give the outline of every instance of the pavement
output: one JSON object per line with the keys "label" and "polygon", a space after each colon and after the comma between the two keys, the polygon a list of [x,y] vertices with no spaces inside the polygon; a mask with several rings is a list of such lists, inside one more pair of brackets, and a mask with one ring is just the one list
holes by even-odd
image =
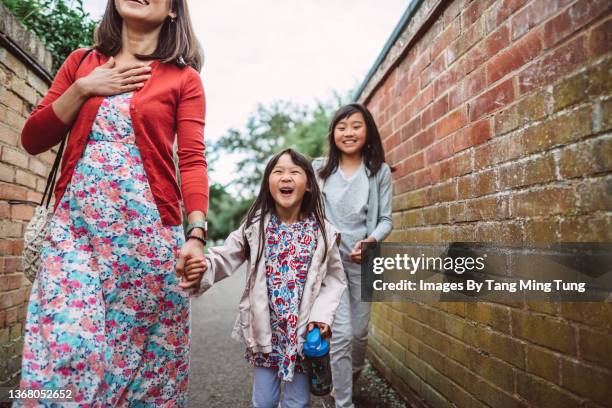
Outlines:
{"label": "pavement", "polygon": [[[245,284],[245,271],[241,270],[229,278],[216,284],[207,292],[199,298],[192,300],[192,328],[191,365],[189,395],[189,407],[204,408],[245,408],[251,406],[252,370],[244,358],[244,345],[230,338],[237,312],[239,299]],[[355,388],[354,401],[356,408],[402,408],[408,406],[376,371],[368,365]],[[331,397],[312,397],[311,408],[334,408],[334,403]]]}

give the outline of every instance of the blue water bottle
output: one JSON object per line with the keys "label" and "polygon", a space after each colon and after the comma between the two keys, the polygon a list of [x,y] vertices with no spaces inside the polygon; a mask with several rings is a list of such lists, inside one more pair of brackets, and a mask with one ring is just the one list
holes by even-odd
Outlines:
{"label": "blue water bottle", "polygon": [[304,346],[305,363],[310,381],[310,389],[311,393],[317,396],[323,396],[329,394],[332,389],[332,378],[329,354],[330,344],[328,340],[322,338],[318,327],[316,327],[307,334]]}

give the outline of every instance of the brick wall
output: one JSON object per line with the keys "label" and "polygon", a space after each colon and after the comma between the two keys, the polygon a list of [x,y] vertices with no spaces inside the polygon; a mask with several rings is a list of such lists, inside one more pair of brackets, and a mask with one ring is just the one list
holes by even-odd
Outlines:
{"label": "brick wall", "polygon": [[[612,242],[612,98],[612,34],[611,1],[602,0],[483,0],[429,1],[421,3],[359,96],[370,107],[381,129],[388,161],[398,169],[394,174],[393,231],[389,242],[445,242],[462,241],[520,244],[543,242]],[[371,360],[407,398],[435,407],[545,407],[612,407],[612,303],[442,303],[426,304],[402,302],[373,304],[370,350]]]}
{"label": "brick wall", "polygon": [[23,246],[22,236],[26,225],[33,214],[34,207],[27,205],[11,205],[8,200],[17,199],[40,201],[45,185],[47,174],[53,162],[55,152],[48,152],[34,157],[29,155],[21,148],[19,138],[23,124],[35,104],[47,92],[49,73],[51,66],[51,56],[38,39],[21,27],[5,7],[0,4],[0,32],[3,38],[0,44],[0,261],[0,386],[14,385],[19,375],[21,360],[23,327],[31,285],[23,275],[20,256]]}

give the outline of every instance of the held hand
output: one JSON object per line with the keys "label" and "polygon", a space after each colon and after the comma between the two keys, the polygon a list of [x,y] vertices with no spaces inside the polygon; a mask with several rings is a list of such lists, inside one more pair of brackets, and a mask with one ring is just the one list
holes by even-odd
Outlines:
{"label": "held hand", "polygon": [[115,66],[114,58],[110,57],[106,63],[96,68],[86,77],[80,78],[76,81],[78,85],[87,96],[108,96],[136,90],[144,86],[144,82],[150,78],[151,68],[142,64],[131,64],[120,68]]}
{"label": "held hand", "polygon": [[321,335],[321,337],[326,338],[327,338],[331,336],[331,330],[329,326],[327,324],[319,322],[312,322],[308,324],[307,332],[310,332],[315,326],[319,328]]}
{"label": "held hand", "polygon": [[204,246],[200,241],[194,240],[187,240],[179,252],[179,257],[177,262],[176,273],[181,279],[179,286],[183,289],[198,289],[202,277],[207,269],[207,265],[203,255]]}
{"label": "held hand", "polygon": [[357,242],[350,254],[350,257],[352,261],[356,263],[361,264],[363,261],[361,253],[361,249],[362,243],[365,243],[376,242],[375,238],[369,237],[365,239]]}
{"label": "held hand", "polygon": [[195,257],[187,260],[185,264],[183,279],[183,281],[179,283],[179,287],[186,290],[189,289],[193,289],[197,290],[199,288],[203,275],[207,271],[208,267],[206,261],[203,257],[195,258]]}

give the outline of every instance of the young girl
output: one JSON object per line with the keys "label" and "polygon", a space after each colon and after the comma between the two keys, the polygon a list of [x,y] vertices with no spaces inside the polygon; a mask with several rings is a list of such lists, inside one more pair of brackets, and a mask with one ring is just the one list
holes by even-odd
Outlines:
{"label": "young girl", "polygon": [[328,158],[317,159],[313,162],[321,187],[327,219],[340,230],[342,237],[340,252],[349,286],[342,297],[334,322],[331,355],[334,396],[337,408],[352,408],[352,386],[360,374],[364,364],[370,309],[370,303],[361,302],[361,243],[383,241],[392,230],[391,207],[392,195],[391,170],[384,160],[384,153],[379,133],[371,113],[361,104],[353,103],[340,108],[335,114],[329,127],[328,140]]}
{"label": "young girl", "polygon": [[309,403],[309,383],[302,364],[301,355],[306,332],[318,325],[323,337],[329,337],[334,314],[346,285],[338,248],[339,234],[324,218],[323,207],[314,171],[306,158],[292,149],[287,149],[273,157],[266,167],[258,197],[250,209],[243,225],[229,236],[223,246],[210,248],[205,260],[191,259],[185,263],[183,289],[195,288],[198,295],[203,293],[215,282],[233,274],[246,260],[247,264],[246,287],[240,300],[239,313],[232,336],[246,343],[246,359],[255,367],[252,400],[254,407],[277,407],[280,397],[280,380],[286,382],[282,407],[307,407]]}

